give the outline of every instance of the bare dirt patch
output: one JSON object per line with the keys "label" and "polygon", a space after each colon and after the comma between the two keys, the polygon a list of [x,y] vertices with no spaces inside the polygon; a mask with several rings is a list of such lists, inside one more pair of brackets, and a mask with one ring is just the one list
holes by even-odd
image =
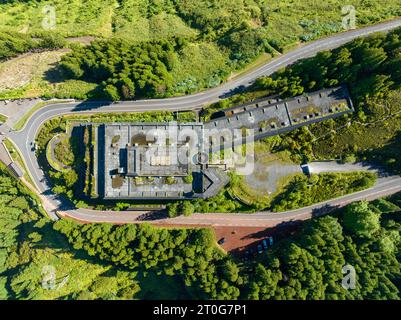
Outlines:
{"label": "bare dirt patch", "polygon": [[213,227],[216,236],[216,240],[218,241],[224,238],[224,243],[220,246],[226,251],[235,255],[243,255],[246,250],[253,250],[255,253],[257,246],[264,238],[272,236],[275,242],[288,236],[296,232],[301,225],[301,221],[296,221],[294,222],[290,222],[269,228],[251,227]]}
{"label": "bare dirt patch", "polygon": [[[257,245],[261,243],[261,241],[267,237],[273,237],[274,243],[292,235],[302,226],[303,221],[301,220],[286,222],[277,225],[277,222],[272,221],[271,227],[240,227],[232,226],[222,227],[214,226],[208,227],[214,230],[216,242],[224,238],[224,243],[219,245],[225,251],[238,257],[243,257],[247,250],[253,251],[253,255],[257,253]],[[179,228],[208,228],[201,225],[183,225],[185,224],[179,226]],[[177,225],[170,225],[167,223],[162,225],[154,225],[154,227],[167,228],[177,228]]]}
{"label": "bare dirt patch", "polygon": [[20,88],[25,86],[32,82],[35,78],[42,79],[47,71],[59,61],[63,55],[70,51],[68,49],[64,49],[60,50],[37,53],[28,53],[7,61],[0,64],[0,92]]}

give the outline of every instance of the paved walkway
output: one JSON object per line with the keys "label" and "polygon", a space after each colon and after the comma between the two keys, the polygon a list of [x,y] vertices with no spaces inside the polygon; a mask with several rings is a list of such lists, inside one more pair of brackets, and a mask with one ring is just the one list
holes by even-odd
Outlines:
{"label": "paved walkway", "polygon": [[335,161],[318,161],[316,162],[312,162],[308,164],[309,169],[310,173],[315,174],[323,173],[344,172],[366,171],[375,172],[379,173],[379,169],[371,165],[363,163],[348,163],[342,164]]}

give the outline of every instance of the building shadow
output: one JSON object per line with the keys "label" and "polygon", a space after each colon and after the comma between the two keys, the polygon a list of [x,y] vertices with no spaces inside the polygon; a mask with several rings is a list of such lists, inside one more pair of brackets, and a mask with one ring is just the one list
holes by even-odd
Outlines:
{"label": "building shadow", "polygon": [[324,215],[331,213],[339,209],[341,207],[338,205],[334,205],[326,204],[322,206],[317,208],[313,208],[312,211],[312,218],[318,217]]}
{"label": "building shadow", "polygon": [[168,218],[168,214],[166,210],[156,210],[158,211],[153,211],[145,213],[139,216],[136,220],[139,221],[153,221],[157,220],[166,219]]}

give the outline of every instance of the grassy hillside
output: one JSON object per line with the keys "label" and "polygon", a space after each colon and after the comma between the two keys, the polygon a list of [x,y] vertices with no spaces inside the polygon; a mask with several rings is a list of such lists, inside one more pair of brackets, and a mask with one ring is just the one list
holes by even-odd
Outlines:
{"label": "grassy hillside", "polygon": [[[2,1],[0,17],[0,30],[17,31],[25,33],[31,33],[43,31],[42,22],[45,16],[43,6],[54,6],[57,19],[56,30],[66,36],[79,36],[86,35],[109,36],[113,34],[139,41],[154,39],[165,39],[171,36],[182,36],[191,37],[199,33],[206,35],[211,39],[218,38],[246,25],[253,29],[265,29],[270,38],[278,43],[287,44],[302,38],[311,38],[341,30],[341,8],[345,2],[337,0],[320,1],[314,0],[294,0],[290,1],[270,0],[203,0],[194,2],[189,0],[74,0],[70,1],[54,0],[47,0],[9,1]],[[378,1],[351,0],[346,3],[356,7],[359,24],[373,23],[394,16],[401,15],[400,0]]]}
{"label": "grassy hillside", "polygon": [[0,5],[0,30],[7,31],[15,31],[23,33],[32,33],[43,32],[42,22],[47,20],[45,19],[51,15],[47,15],[46,6],[53,6],[56,14],[56,26],[55,31],[65,36],[78,36],[87,35],[110,36],[112,32],[112,19],[117,2],[113,0],[75,0],[65,1],[61,0],[43,1],[32,1],[3,1]]}
{"label": "grassy hillside", "polygon": [[[170,92],[173,95],[194,92],[217,85],[228,77],[230,73],[243,68],[263,54],[267,54],[266,59],[293,46],[302,41],[309,41],[327,35],[342,31],[342,1],[336,0],[323,1],[311,0],[300,1],[260,0],[203,0],[199,1],[179,0],[109,0],[101,1],[91,0],[51,1],[43,0],[11,1],[0,2],[0,61],[3,43],[1,32],[18,32],[34,39],[49,32],[66,37],[75,37],[75,41],[88,43],[88,35],[100,38],[121,38],[133,45],[139,45],[147,41],[168,42],[178,38],[185,40],[186,45],[176,52],[171,72],[174,79]],[[0,97],[7,98],[41,96],[62,98],[73,97],[82,99],[97,97],[92,84],[66,82],[64,78],[50,79],[45,74],[40,79],[18,87],[0,90]],[[401,0],[379,1],[352,0],[346,5],[354,5],[357,11],[357,26],[375,23],[401,14]],[[56,20],[54,27],[49,30],[43,29],[43,22],[47,23],[53,12],[48,6],[53,6]],[[15,53],[27,52],[33,49],[28,45]]]}

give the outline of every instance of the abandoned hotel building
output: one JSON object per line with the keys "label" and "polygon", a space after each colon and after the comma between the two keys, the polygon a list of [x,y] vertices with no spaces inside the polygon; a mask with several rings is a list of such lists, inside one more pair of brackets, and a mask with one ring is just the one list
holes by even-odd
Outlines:
{"label": "abandoned hotel building", "polygon": [[94,174],[98,197],[115,200],[122,199],[150,200],[208,198],[216,195],[229,181],[224,165],[213,163],[208,156],[212,150],[210,132],[218,133],[225,129],[253,129],[255,140],[293,130],[299,127],[339,116],[353,111],[352,101],[345,86],[335,87],[286,100],[271,98],[259,99],[247,104],[224,110],[215,114],[209,122],[183,123],[111,123],[96,125],[96,150],[93,154],[94,160]]}

